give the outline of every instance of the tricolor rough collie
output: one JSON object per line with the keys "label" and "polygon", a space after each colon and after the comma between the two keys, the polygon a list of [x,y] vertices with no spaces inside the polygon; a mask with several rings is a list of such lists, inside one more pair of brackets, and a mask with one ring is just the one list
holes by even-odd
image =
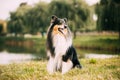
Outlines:
{"label": "tricolor rough collie", "polygon": [[47,37],[47,55],[49,59],[47,66],[47,69],[49,73],[54,73],[56,71],[61,71],[62,73],[63,74],[67,72],[69,70],[75,67],[81,68],[81,65],[78,60],[76,51],[75,50],[75,49],[72,44],[72,35],[70,30],[67,24],[67,19],[65,18],[62,19],[55,16],[52,16],[50,24],[50,27],[48,28]]}

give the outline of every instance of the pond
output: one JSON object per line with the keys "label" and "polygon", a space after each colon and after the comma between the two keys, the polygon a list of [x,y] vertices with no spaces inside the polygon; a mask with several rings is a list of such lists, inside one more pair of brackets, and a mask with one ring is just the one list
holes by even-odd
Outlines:
{"label": "pond", "polygon": [[31,55],[33,54],[20,53],[18,54],[14,53],[10,53],[6,51],[2,51],[4,52],[0,52],[0,64],[5,64],[14,63],[18,62],[17,63],[21,62],[25,62],[30,61],[37,58],[35,57],[37,56]]}

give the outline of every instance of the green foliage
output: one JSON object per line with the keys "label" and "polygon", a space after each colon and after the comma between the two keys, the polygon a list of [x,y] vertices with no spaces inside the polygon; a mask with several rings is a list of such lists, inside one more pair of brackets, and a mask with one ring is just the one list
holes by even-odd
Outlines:
{"label": "green foliage", "polygon": [[10,33],[21,34],[27,33],[36,34],[37,32],[41,32],[42,33],[46,31],[47,31],[47,27],[49,26],[51,17],[52,15],[56,15],[56,16],[64,18],[65,17],[69,19],[68,21],[69,21],[68,23],[70,24],[71,28],[73,31],[78,30],[81,28],[79,27],[84,27],[84,26],[86,23],[89,15],[89,11],[88,7],[84,2],[80,1],[72,1],[68,2],[67,0],[61,0],[63,1],[59,0],[55,0],[51,1],[51,3],[46,3],[40,2],[32,7],[33,6],[26,5],[28,4],[20,5],[18,8],[15,12],[11,12],[10,15],[10,21],[8,23],[8,28]]}
{"label": "green foliage", "polygon": [[46,19],[47,19],[47,15],[46,10],[47,12],[46,7],[48,5],[40,3],[38,5],[37,3],[35,7],[30,6],[26,4],[26,5],[19,6],[16,12],[11,12],[11,17],[10,17],[11,19],[8,24],[9,28],[8,26],[9,32],[13,33],[13,32],[17,34],[17,33],[21,33],[19,34],[23,33],[23,34],[25,33],[29,33],[34,34],[40,31],[41,29],[41,31],[45,31],[45,27],[48,26],[45,24],[48,24]]}
{"label": "green foliage", "polygon": [[18,8],[15,12],[11,12],[10,14],[11,16],[10,17],[10,21],[8,23],[8,29],[10,33],[15,33],[17,36],[17,34],[21,34],[24,33],[25,23],[24,25],[25,17],[25,16],[28,10],[30,10],[31,7],[27,5],[25,5],[18,7]]}
{"label": "green foliage", "polygon": [[119,28],[120,22],[120,17],[117,16],[120,16],[119,13],[120,15],[120,9],[119,11],[120,7],[119,1],[115,0],[101,0],[99,5],[98,3],[96,6],[96,12],[98,15],[97,27],[99,31],[104,30],[116,31],[120,32],[120,26]]}
{"label": "green foliage", "polygon": [[92,64],[96,64],[97,60],[93,58],[89,60],[89,63]]}

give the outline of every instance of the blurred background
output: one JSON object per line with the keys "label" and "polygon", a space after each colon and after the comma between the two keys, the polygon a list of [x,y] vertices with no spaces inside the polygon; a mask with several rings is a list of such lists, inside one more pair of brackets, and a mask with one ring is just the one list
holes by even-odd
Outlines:
{"label": "blurred background", "polygon": [[120,55],[120,0],[1,0],[0,5],[0,64],[7,64],[17,62],[22,62],[34,60],[45,60],[46,58],[46,48],[45,50],[46,43],[45,45],[46,37],[46,32],[50,24],[50,20],[52,15],[55,15],[61,18],[67,18],[68,20],[68,24],[70,28],[73,33],[73,44],[75,47],[77,51],[79,58],[107,58],[111,57],[118,56]]}

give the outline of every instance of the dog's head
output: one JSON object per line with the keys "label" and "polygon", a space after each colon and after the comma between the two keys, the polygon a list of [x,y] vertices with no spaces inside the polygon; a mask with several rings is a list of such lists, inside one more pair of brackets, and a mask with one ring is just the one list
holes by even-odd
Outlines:
{"label": "dog's head", "polygon": [[65,18],[61,18],[63,19],[56,17],[58,16],[53,15],[51,18],[51,20],[50,24],[51,22],[50,29],[49,28],[50,32],[52,32],[53,37],[55,35],[60,35],[65,37],[66,38],[71,37],[71,32],[69,28],[67,23],[67,19]]}

